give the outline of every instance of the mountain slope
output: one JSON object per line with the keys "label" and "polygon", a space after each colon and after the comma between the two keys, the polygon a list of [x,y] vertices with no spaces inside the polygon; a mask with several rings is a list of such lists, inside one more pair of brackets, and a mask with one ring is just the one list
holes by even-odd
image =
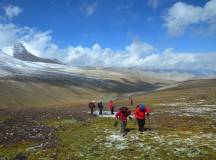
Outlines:
{"label": "mountain slope", "polygon": [[54,63],[61,64],[61,62],[57,60],[55,60],[44,58],[38,57],[27,51],[23,44],[19,43],[16,43],[14,46],[13,50],[14,50],[13,54],[15,58],[25,61],[38,62],[50,63]]}
{"label": "mountain slope", "polygon": [[116,96],[120,94],[143,91],[145,92],[154,90],[165,85],[170,84],[170,81],[166,81],[146,76],[138,76],[133,73],[128,74],[123,72],[95,68],[81,68],[58,64],[31,62],[23,61],[0,52],[0,87],[1,91],[0,96],[0,106],[10,107],[13,106],[24,106],[28,107],[45,106],[67,106],[79,103],[85,104],[92,99],[102,99],[106,101],[112,96]]}

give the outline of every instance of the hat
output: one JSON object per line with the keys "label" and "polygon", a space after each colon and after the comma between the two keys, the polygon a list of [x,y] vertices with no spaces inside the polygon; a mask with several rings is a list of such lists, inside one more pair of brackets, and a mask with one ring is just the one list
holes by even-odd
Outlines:
{"label": "hat", "polygon": [[140,103],[140,108],[143,112],[144,111],[145,107],[144,103],[143,103],[141,105]]}

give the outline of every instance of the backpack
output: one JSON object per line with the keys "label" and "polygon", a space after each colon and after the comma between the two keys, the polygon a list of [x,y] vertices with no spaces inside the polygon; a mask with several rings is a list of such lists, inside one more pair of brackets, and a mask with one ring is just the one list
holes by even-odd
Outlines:
{"label": "backpack", "polygon": [[102,102],[99,102],[98,104],[98,108],[103,108],[103,106]]}
{"label": "backpack", "polygon": [[127,107],[121,107],[120,110],[124,116],[127,112],[128,110],[128,108]]}

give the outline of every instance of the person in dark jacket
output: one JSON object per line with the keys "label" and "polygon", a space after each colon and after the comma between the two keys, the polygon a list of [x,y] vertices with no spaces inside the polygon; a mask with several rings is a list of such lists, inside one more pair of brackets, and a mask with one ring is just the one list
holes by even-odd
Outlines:
{"label": "person in dark jacket", "polygon": [[96,106],[95,105],[95,101],[94,100],[88,104],[89,109],[90,107],[91,115],[93,115],[94,110]]}
{"label": "person in dark jacket", "polygon": [[102,115],[103,107],[104,107],[102,101],[101,101],[97,104],[99,111],[99,115]]}

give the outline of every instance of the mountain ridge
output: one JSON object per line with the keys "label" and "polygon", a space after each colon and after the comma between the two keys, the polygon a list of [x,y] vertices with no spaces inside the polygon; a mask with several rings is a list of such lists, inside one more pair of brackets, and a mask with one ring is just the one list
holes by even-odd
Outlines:
{"label": "mountain ridge", "polygon": [[58,61],[60,60],[54,59],[42,58],[34,55],[28,51],[22,43],[16,43],[13,48],[13,56],[18,59],[25,61],[36,62],[52,63],[58,64],[62,64],[62,62]]}

